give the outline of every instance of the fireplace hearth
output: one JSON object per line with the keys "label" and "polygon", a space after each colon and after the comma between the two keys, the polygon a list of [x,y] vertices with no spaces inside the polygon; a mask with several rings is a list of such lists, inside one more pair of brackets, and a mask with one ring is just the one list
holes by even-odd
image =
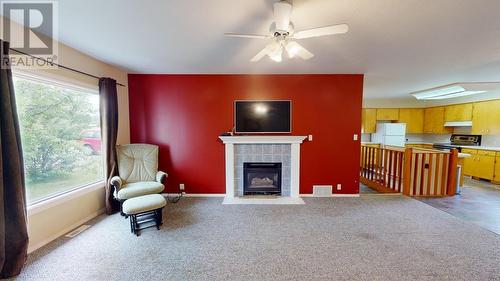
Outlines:
{"label": "fireplace hearth", "polygon": [[265,195],[281,195],[281,191],[282,163],[243,163],[244,180],[243,193],[245,195],[254,195],[258,194]]}

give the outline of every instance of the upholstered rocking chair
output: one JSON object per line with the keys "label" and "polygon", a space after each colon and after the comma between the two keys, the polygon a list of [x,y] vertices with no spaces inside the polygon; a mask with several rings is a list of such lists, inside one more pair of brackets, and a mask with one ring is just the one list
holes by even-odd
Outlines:
{"label": "upholstered rocking chair", "polygon": [[114,188],[114,198],[120,202],[120,212],[123,216],[122,206],[123,202],[128,199],[145,195],[161,193],[164,189],[164,182],[169,174],[158,170],[158,155],[159,149],[157,145],[143,144],[130,144],[126,145],[117,145],[117,154],[118,176],[111,178],[111,184]]}

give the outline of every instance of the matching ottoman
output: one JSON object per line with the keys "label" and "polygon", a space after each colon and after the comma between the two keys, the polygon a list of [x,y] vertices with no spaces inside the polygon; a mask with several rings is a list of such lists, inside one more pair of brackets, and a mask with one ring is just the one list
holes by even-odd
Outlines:
{"label": "matching ottoman", "polygon": [[166,200],[162,195],[158,194],[152,194],[132,198],[126,200],[123,204],[123,213],[130,217],[131,232],[138,236],[140,230],[150,227],[155,226],[159,229],[162,222],[162,212],[163,208],[166,204]]}

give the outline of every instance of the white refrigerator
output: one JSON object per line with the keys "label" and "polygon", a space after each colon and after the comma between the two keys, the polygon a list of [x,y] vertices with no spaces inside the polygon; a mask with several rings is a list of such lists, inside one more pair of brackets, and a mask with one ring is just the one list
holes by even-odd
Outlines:
{"label": "white refrigerator", "polygon": [[405,137],[406,127],[406,123],[377,123],[376,133],[372,134],[372,142],[379,143],[385,145],[403,147],[405,146],[406,136]]}

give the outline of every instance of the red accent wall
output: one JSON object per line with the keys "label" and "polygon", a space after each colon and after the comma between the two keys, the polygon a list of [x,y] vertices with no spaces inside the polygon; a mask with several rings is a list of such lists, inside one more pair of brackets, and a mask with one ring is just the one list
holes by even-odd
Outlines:
{"label": "red accent wall", "polygon": [[[360,134],[363,82],[363,75],[165,75],[129,74],[129,90],[131,141],[135,143],[148,143],[160,145],[160,169],[167,172],[169,176],[166,189],[169,192],[178,190],[179,183],[185,183],[187,193],[225,193],[225,180],[224,145],[218,138],[221,133],[230,131],[233,126],[233,100],[256,99],[292,99],[292,135],[313,135],[313,142],[303,142],[301,149],[301,158],[300,193],[312,193],[312,185],[333,185],[335,193],[355,194],[359,189],[359,141],[353,141],[353,134]],[[343,186],[341,191],[336,191],[335,187],[339,182]]]}

